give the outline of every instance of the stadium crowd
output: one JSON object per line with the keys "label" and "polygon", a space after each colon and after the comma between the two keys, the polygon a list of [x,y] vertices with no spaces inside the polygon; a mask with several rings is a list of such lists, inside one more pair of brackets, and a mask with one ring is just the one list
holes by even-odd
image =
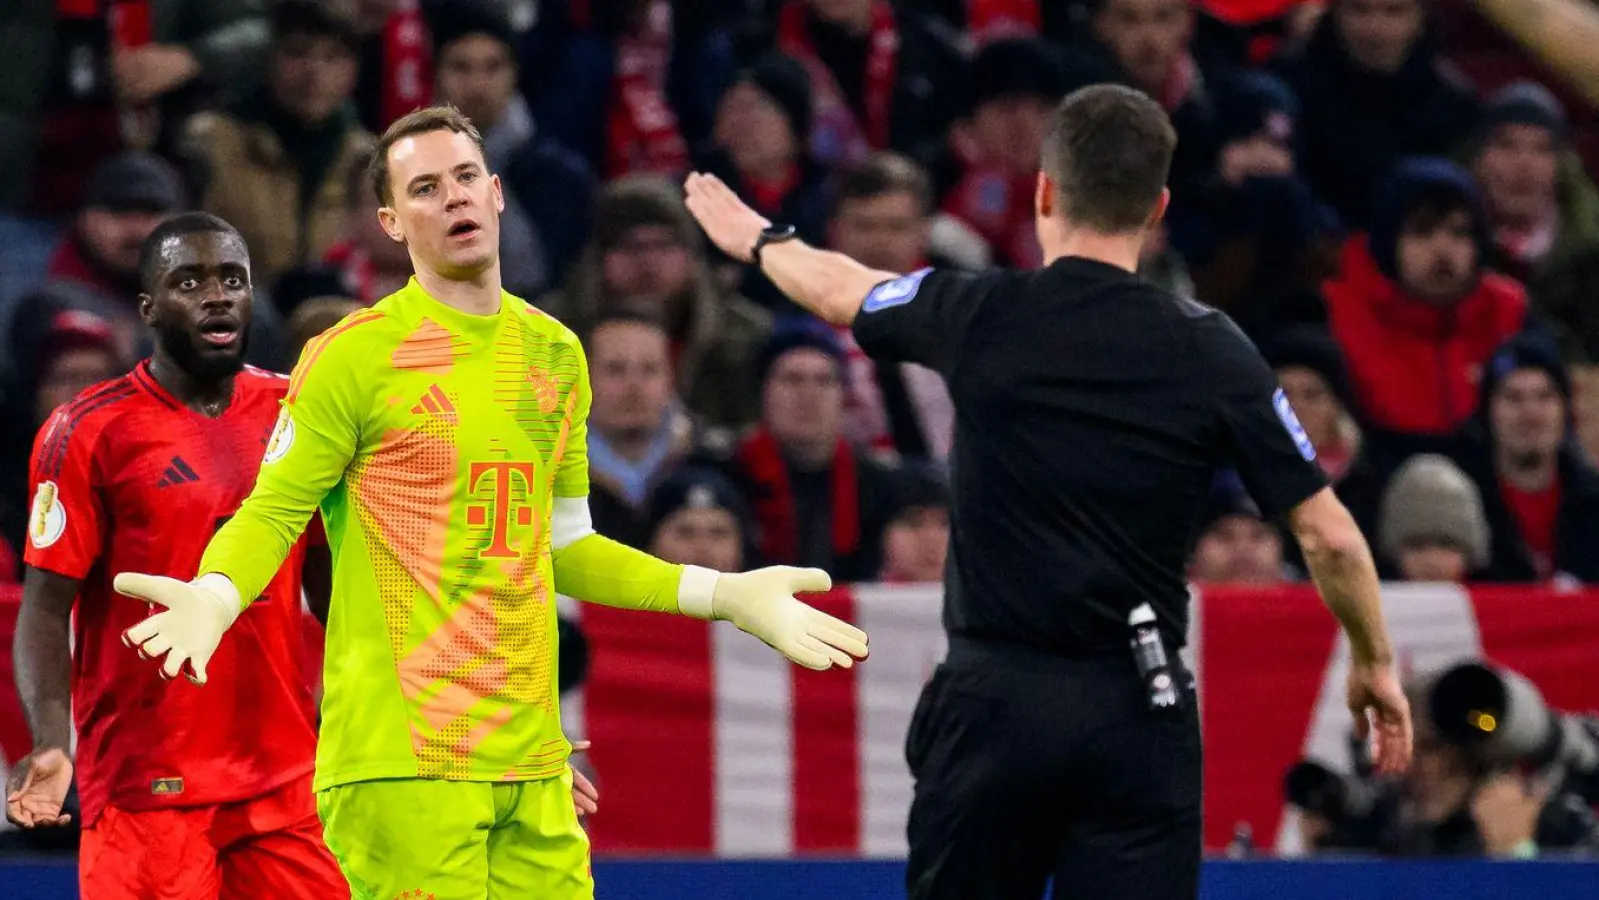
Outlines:
{"label": "stadium crowd", "polygon": [[[716,172],[772,220],[795,224],[801,236],[884,270],[1039,264],[1032,228],[1034,171],[1048,111],[1075,86],[1114,79],[1143,89],[1169,109],[1180,135],[1170,216],[1143,261],[1148,278],[1229,313],[1269,358],[1326,471],[1372,541],[1385,577],[1411,581],[1599,582],[1599,477],[1583,439],[1592,367],[1599,362],[1599,190],[1584,160],[1592,109],[1550,69],[1536,69],[1511,43],[1461,0],[236,0],[17,0],[0,25],[0,356],[5,424],[0,442],[0,580],[16,578],[28,523],[28,459],[35,430],[58,404],[135,364],[150,348],[137,311],[139,243],[168,215],[199,207],[233,222],[249,242],[257,299],[247,355],[259,367],[286,372],[310,337],[406,283],[410,260],[380,229],[365,172],[376,132],[427,102],[454,103],[476,123],[504,187],[503,242],[506,287],[579,331],[590,356],[594,397],[589,438],[596,529],[671,560],[728,570],[775,562],[825,568],[841,581],[937,582],[944,567],[952,406],[941,379],[924,368],[873,363],[844,331],[807,318],[761,276],[709,247],[682,203],[681,178],[692,169]],[[1191,562],[1195,581],[1267,584],[1304,579],[1284,538],[1225,474]],[[1522,812],[1510,795],[1482,801]]]}

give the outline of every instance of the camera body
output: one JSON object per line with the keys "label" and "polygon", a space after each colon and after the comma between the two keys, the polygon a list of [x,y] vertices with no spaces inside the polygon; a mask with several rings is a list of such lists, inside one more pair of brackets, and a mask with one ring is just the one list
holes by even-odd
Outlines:
{"label": "camera body", "polygon": [[[1550,709],[1535,686],[1518,673],[1477,661],[1455,665],[1422,682],[1412,695],[1415,716],[1432,729],[1437,739],[1461,751],[1473,770],[1486,774],[1516,772],[1548,782],[1552,787],[1549,804],[1540,816],[1539,843],[1568,847],[1587,843],[1595,836],[1590,806],[1599,803],[1599,717],[1566,714]],[[1288,771],[1283,784],[1286,802],[1323,821],[1316,843],[1327,848],[1402,853],[1431,846],[1438,851],[1437,835],[1425,836],[1409,820],[1399,782],[1375,778],[1361,741],[1350,740],[1351,771],[1346,774],[1311,760],[1302,760]]]}

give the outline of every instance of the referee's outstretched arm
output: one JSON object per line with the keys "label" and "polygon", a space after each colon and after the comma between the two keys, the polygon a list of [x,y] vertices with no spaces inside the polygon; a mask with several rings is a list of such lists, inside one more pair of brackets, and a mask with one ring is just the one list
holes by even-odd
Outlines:
{"label": "referee's outstretched arm", "polygon": [[774,231],[771,222],[752,209],[716,176],[698,173],[690,174],[685,185],[686,205],[718,248],[744,263],[756,263],[780,290],[806,310],[835,325],[852,324],[868,293],[876,286],[904,274],[871,269],[840,253],[814,248],[793,237],[793,228]]}

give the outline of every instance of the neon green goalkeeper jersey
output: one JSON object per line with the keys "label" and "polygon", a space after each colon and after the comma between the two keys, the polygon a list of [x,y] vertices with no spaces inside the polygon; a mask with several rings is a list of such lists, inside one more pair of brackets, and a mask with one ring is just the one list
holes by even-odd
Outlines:
{"label": "neon green goalkeeper jersey", "polygon": [[585,529],[588,482],[585,428],[591,396],[584,353],[569,328],[507,293],[497,315],[473,316],[436,301],[414,281],[368,310],[357,312],[306,345],[250,498],[211,542],[199,571],[228,575],[245,599],[259,596],[314,510],[320,506],[334,562],[333,594],[326,640],[323,712],[315,788],[394,776],[486,781],[541,779],[561,773],[571,749],[560,729],[557,692],[556,592],[620,606],[676,612],[681,569],[591,534],[563,542],[559,497],[576,501]]}

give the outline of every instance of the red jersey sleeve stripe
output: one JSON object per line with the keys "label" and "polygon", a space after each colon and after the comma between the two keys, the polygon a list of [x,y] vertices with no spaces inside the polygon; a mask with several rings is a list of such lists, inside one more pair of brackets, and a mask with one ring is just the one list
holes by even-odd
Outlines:
{"label": "red jersey sleeve stripe", "polygon": [[383,313],[372,311],[363,311],[352,315],[343,322],[327,330],[309,343],[301,361],[295,368],[285,401],[290,403],[296,399],[306,377],[326,347],[339,335],[359,325],[383,318]]}
{"label": "red jersey sleeve stripe", "polygon": [[41,475],[47,478],[58,477],[74,431],[83,420],[97,411],[127,399],[137,392],[131,380],[124,378],[96,388],[91,388],[89,392],[70,402],[53,428],[39,455],[39,464]]}

